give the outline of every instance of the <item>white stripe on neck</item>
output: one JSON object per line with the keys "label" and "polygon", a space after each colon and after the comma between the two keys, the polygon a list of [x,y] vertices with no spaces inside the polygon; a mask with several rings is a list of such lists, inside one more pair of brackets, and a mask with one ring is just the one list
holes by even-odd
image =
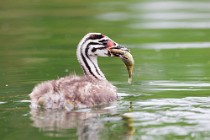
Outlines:
{"label": "white stripe on neck", "polygon": [[[83,38],[80,42],[77,48],[77,57],[79,62],[82,67],[85,74],[87,75],[91,75],[98,79],[104,80],[106,79],[103,73],[100,69],[98,65],[97,58],[97,56],[91,56],[87,55],[85,51],[87,47],[87,45],[93,40],[86,40],[86,38]],[[89,49],[88,51],[90,51]]]}

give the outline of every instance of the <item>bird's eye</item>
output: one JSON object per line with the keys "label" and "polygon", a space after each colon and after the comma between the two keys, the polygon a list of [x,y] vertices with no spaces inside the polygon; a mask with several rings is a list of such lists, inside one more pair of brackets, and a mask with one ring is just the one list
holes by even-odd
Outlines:
{"label": "bird's eye", "polygon": [[97,49],[95,47],[90,51],[95,52]]}

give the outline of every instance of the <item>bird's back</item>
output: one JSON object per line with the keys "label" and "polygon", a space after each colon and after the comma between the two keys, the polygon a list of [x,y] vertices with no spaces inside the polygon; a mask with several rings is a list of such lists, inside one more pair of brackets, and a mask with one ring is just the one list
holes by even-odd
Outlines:
{"label": "bird's back", "polygon": [[67,110],[71,110],[77,108],[91,107],[97,105],[110,103],[111,102],[117,100],[117,97],[116,88],[106,80],[98,80],[91,76],[87,76],[79,77],[74,75],[72,76],[67,76],[56,80],[46,81],[40,84],[39,84],[35,87],[30,95],[31,101],[31,108],[37,108],[41,107],[46,108],[66,108]]}

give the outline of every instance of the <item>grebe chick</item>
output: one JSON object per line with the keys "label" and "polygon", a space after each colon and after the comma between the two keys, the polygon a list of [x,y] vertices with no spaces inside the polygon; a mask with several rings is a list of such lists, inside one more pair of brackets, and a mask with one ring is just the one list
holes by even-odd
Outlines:
{"label": "grebe chick", "polygon": [[80,108],[91,107],[96,105],[107,104],[117,100],[117,92],[116,87],[107,81],[104,75],[100,69],[97,62],[97,56],[104,56],[106,57],[115,56],[119,57],[120,56],[110,53],[109,49],[117,49],[125,51],[128,51],[128,49],[119,45],[108,37],[100,33],[89,33],[83,37],[79,43],[77,47],[77,57],[80,64],[84,72],[84,76],[79,77],[75,75],[68,76],[54,80],[46,81],[39,84],[33,89],[32,93],[30,93],[31,103],[30,108],[64,108],[70,110]]}

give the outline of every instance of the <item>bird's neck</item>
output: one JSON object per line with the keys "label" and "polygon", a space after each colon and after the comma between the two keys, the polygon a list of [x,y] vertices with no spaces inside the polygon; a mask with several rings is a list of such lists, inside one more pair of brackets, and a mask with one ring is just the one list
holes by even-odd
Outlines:
{"label": "bird's neck", "polygon": [[98,65],[97,58],[97,56],[92,56],[88,55],[88,48],[85,46],[81,44],[79,44],[77,50],[77,57],[80,64],[83,70],[85,75],[90,76],[90,75],[96,78],[96,79],[105,80],[106,80],[106,79],[103,73],[100,69]]}

